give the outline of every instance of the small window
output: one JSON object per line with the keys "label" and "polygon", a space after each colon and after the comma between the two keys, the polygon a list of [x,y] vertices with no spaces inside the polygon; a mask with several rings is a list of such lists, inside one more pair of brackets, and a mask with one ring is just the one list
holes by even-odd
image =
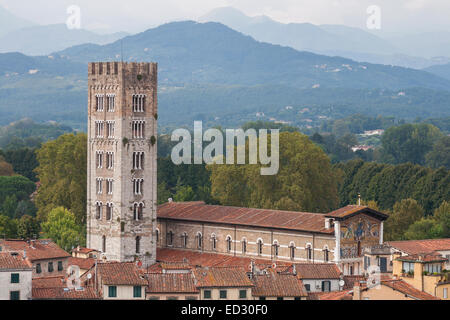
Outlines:
{"label": "small window", "polygon": [[133,289],[133,297],[136,298],[140,298],[142,297],[142,293],[141,286],[134,286]]}
{"label": "small window", "polygon": [[63,271],[63,262],[62,261],[58,261],[58,271]]}
{"label": "small window", "polygon": [[277,300],[283,300],[283,297],[277,297]]}
{"label": "small window", "polygon": [[171,297],[167,297],[167,300],[178,300],[178,297],[174,296],[169,296]]}
{"label": "small window", "polygon": [[294,300],[301,300],[301,297],[294,297]]}
{"label": "small window", "polygon": [[39,274],[42,272],[41,264],[39,263],[37,263],[36,266],[36,273]]}
{"label": "small window", "polygon": [[197,297],[193,296],[186,296],[185,300],[197,300]]}
{"label": "small window", "polygon": [[304,285],[306,290],[307,291],[309,292],[310,290],[310,284],[306,284]]}
{"label": "small window", "polygon": [[259,300],[266,300],[266,297],[262,296],[261,297],[260,295]]}
{"label": "small window", "polygon": [[115,286],[109,286],[108,291],[108,297],[113,298],[117,297],[117,287]]}
{"label": "small window", "polygon": [[220,299],[226,299],[227,297],[227,290],[220,290],[219,295],[220,293]]}
{"label": "small window", "polygon": [[20,300],[20,291],[10,291],[10,300]]}
{"label": "small window", "polygon": [[19,283],[20,279],[19,281],[19,274],[17,273],[12,273],[11,276],[11,283]]}
{"label": "small window", "polygon": [[239,298],[242,299],[246,299],[247,297],[247,290],[240,290],[239,293]]}
{"label": "small window", "polygon": [[48,272],[53,272],[54,271],[53,262],[49,262],[48,265]]}
{"label": "small window", "polygon": [[258,255],[262,255],[263,251],[263,244],[262,240],[258,240],[257,248],[258,250]]}
{"label": "small window", "polygon": [[211,290],[204,290],[204,299],[211,299]]}

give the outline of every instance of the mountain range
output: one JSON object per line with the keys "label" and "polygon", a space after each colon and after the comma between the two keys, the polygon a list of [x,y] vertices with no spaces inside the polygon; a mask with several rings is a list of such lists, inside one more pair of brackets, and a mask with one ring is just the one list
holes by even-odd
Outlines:
{"label": "mountain range", "polygon": [[159,66],[159,105],[160,124],[164,126],[191,125],[192,119],[205,120],[210,125],[238,125],[245,120],[276,120],[289,121],[299,125],[312,125],[323,119],[340,117],[359,112],[375,115],[391,115],[404,118],[449,116],[450,80],[423,71],[405,68],[356,62],[349,59],[320,55],[258,41],[219,23],[199,23],[191,21],[185,21],[166,24],[106,45],[86,44],[76,46],[44,56],[32,57],[17,53],[0,54],[0,121],[2,125],[24,117],[31,117],[37,121],[56,120],[83,130],[86,117],[87,61],[157,61]]}

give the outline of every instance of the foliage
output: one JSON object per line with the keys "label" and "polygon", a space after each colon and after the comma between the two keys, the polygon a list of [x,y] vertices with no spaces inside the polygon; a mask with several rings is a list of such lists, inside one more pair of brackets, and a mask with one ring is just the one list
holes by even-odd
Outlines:
{"label": "foliage", "polygon": [[39,192],[36,198],[36,205],[38,209],[37,217],[41,221],[46,221],[46,216],[49,211],[56,207],[62,206],[72,211],[76,218],[77,223],[84,224],[86,220],[86,202],[87,190],[86,192],[87,180],[86,172],[87,164],[87,136],[84,134],[64,134],[57,139],[46,143],[37,151],[37,157],[39,165],[36,169],[41,185]]}
{"label": "foliage", "polygon": [[17,227],[17,237],[21,239],[25,239],[38,238],[39,236],[40,229],[40,225],[37,219],[28,215],[24,215],[18,220]]}
{"label": "foliage", "polygon": [[56,243],[65,250],[69,250],[78,245],[83,245],[84,241],[83,231],[74,214],[68,210],[62,207],[56,207],[48,213],[47,221],[41,224],[42,230],[44,237],[52,239]]}
{"label": "foliage", "polygon": [[0,154],[4,153],[3,154],[6,161],[12,165],[13,169],[16,173],[26,177],[32,181],[37,182],[36,175],[34,171],[38,164],[35,153],[36,149],[26,148],[19,148],[16,146],[10,146],[13,148],[3,151],[0,150]]}
{"label": "foliage", "polygon": [[426,154],[426,163],[428,167],[434,168],[438,168],[442,166],[449,170],[450,170],[450,136],[444,136],[436,142],[433,146],[431,151]]}
{"label": "foliage", "polygon": [[14,175],[14,173],[13,166],[5,160],[3,156],[0,153],[0,176],[10,176]]}
{"label": "foliage", "polygon": [[328,212],[337,205],[337,178],[331,168],[330,160],[322,150],[311,142],[308,137],[297,132],[293,133],[283,132],[280,136],[280,165],[278,174],[270,176],[261,176],[260,171],[260,165],[207,165],[211,173],[211,193],[221,204],[248,207],[306,211],[321,212]]}
{"label": "foliage", "polygon": [[37,209],[35,205],[32,201],[28,200],[23,200],[19,202],[18,201],[17,207],[15,211],[14,217],[16,218],[20,218],[25,215],[35,217],[37,212]]}
{"label": "foliage", "polygon": [[[405,199],[395,204],[392,212],[389,217],[386,221],[385,226],[385,240],[402,240],[406,239],[405,233],[412,224],[419,220],[423,218],[424,214],[423,208],[418,204],[416,200],[412,199]],[[414,227],[417,228],[418,226]]]}
{"label": "foliage", "polygon": [[13,239],[11,238],[16,238],[17,234],[17,221],[16,219],[12,219],[6,215],[0,214],[0,237],[4,238],[8,238]]}

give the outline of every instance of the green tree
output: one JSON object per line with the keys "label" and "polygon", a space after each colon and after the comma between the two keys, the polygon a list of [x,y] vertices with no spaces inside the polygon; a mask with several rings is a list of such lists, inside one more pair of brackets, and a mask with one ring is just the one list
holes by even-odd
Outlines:
{"label": "green tree", "polygon": [[434,144],[432,149],[426,156],[426,162],[427,166],[434,168],[438,168],[442,166],[449,170],[450,170],[450,136],[445,136],[440,139]]}
{"label": "green tree", "polygon": [[433,218],[440,224],[442,232],[442,237],[445,238],[450,238],[450,202],[444,201],[439,208],[437,208],[434,212]]}
{"label": "green tree", "polygon": [[180,186],[176,188],[176,193],[174,196],[174,200],[178,202],[189,201],[193,201],[195,198],[195,194],[191,186]]}
{"label": "green tree", "polygon": [[3,156],[0,155],[0,176],[10,176],[14,175],[14,171],[12,165],[5,160]]}
{"label": "green tree", "polygon": [[422,207],[418,204],[416,200],[412,199],[405,199],[398,202],[394,204],[393,210],[386,222],[386,226],[385,230],[386,240],[401,240],[405,239],[405,233],[411,225],[418,221],[424,217],[424,211]]}
{"label": "green tree", "polygon": [[441,227],[439,223],[435,219],[429,218],[423,218],[410,225],[404,234],[404,239],[409,240],[418,240],[427,239],[440,238],[442,233]]}
{"label": "green tree", "polygon": [[11,218],[14,218],[15,212],[18,204],[17,197],[14,195],[9,195],[11,196],[7,196],[3,203],[2,208],[2,212]]}
{"label": "green tree", "polygon": [[36,218],[32,217],[28,215],[24,215],[18,220],[17,229],[17,234],[18,238],[25,239],[37,238],[39,237],[40,227],[39,223]]}
{"label": "green tree", "polygon": [[41,221],[46,221],[46,216],[49,211],[58,206],[62,206],[72,211],[75,215],[77,223],[84,224],[86,220],[86,198],[87,178],[86,174],[87,170],[87,136],[84,134],[64,134],[57,139],[46,143],[37,152],[37,157],[39,165],[36,169],[41,185],[39,192],[36,198],[36,205],[38,209],[37,217]]}
{"label": "green tree", "polygon": [[275,175],[265,176],[260,174],[261,165],[209,165],[207,169],[211,170],[212,196],[224,205],[291,210],[322,212],[327,212],[336,207],[338,202],[337,193],[337,178],[332,169],[330,161],[326,154],[317,146],[311,142],[307,136],[297,132],[282,132],[280,136],[279,172]]}
{"label": "green tree", "polygon": [[9,218],[9,217],[0,213],[0,237],[3,238],[7,238],[12,239],[17,238],[17,220]]}
{"label": "green tree", "polygon": [[14,217],[18,219],[25,215],[28,215],[33,217],[36,216],[37,210],[37,209],[33,202],[29,200],[23,200],[19,202],[15,211],[15,213]]}
{"label": "green tree", "polygon": [[398,164],[400,163],[411,162],[416,164],[425,165],[425,156],[433,147],[434,143],[443,136],[439,129],[430,124],[406,124],[400,126],[392,127],[386,130],[382,137],[382,142],[383,160],[389,163]]}
{"label": "green tree", "polygon": [[0,207],[8,196],[15,196],[17,201],[29,199],[29,196],[35,191],[36,187],[35,183],[22,176],[17,175],[13,176],[0,176]]}
{"label": "green tree", "polygon": [[46,238],[50,238],[65,250],[69,250],[75,246],[84,244],[84,238],[82,228],[78,222],[74,214],[68,210],[62,207],[58,207],[48,212],[47,221],[41,224],[42,230]]}

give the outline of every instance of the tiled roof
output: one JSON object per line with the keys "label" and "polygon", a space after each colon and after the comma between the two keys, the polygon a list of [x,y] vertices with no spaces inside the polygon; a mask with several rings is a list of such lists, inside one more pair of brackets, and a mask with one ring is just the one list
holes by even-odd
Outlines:
{"label": "tiled roof", "polygon": [[70,255],[51,240],[45,239],[41,239],[37,240],[33,240],[29,241],[21,240],[0,240],[0,246],[4,247],[4,251],[18,251],[22,252],[25,250],[27,259],[32,262],[36,260],[50,259],[63,258],[70,257]]}
{"label": "tiled roof", "polygon": [[87,259],[82,258],[70,257],[68,261],[68,265],[76,265],[81,269],[87,270],[91,268],[95,265],[95,259],[91,258],[85,258]]}
{"label": "tiled roof", "polygon": [[343,277],[344,283],[345,283],[343,288],[344,290],[349,289],[353,289],[355,282],[357,282],[366,281],[366,280],[365,276],[361,275],[346,275]]}
{"label": "tiled roof", "polygon": [[417,240],[401,241],[388,241],[387,244],[396,249],[405,253],[410,254],[431,253],[436,251],[445,250],[450,250],[450,238],[446,238],[444,239]]}
{"label": "tiled roof", "polygon": [[415,288],[411,285],[402,280],[382,280],[382,284],[387,286],[402,293],[412,297],[419,300],[440,300],[440,299],[425,292],[419,290]]}
{"label": "tiled roof", "polygon": [[199,293],[194,283],[194,279],[191,273],[157,273],[155,274],[147,274],[149,284],[146,290],[147,293]]}
{"label": "tiled roof", "polygon": [[262,209],[260,209],[213,205],[207,205],[202,202],[170,202],[158,206],[158,218],[181,220],[195,222],[203,222],[216,223],[273,228],[320,233],[329,234],[334,234],[334,228],[325,229],[325,214],[315,213]]}
{"label": "tiled roof", "polygon": [[24,259],[22,255],[16,252],[15,253],[11,252],[0,252],[0,270],[3,269],[32,269],[32,267],[27,260]]}
{"label": "tiled roof", "polygon": [[215,267],[211,268],[206,267],[202,268],[197,268],[193,271],[195,279],[196,286],[200,288],[223,287],[251,287],[254,285],[247,276],[245,269],[240,267]]}
{"label": "tiled roof", "polygon": [[77,252],[87,254],[91,252],[94,252],[98,250],[86,248],[82,247],[77,247],[72,250],[72,252]]}
{"label": "tiled roof", "polygon": [[312,300],[352,300],[353,298],[352,294],[352,290],[344,290],[340,291],[324,292],[310,293],[309,295],[309,299]]}
{"label": "tiled roof", "polygon": [[440,255],[441,254],[436,253],[432,253],[430,254],[414,254],[405,256],[401,256],[396,259],[397,260],[404,261],[425,262],[445,262],[448,260]]}
{"label": "tiled roof", "polygon": [[340,219],[344,219],[352,216],[359,213],[366,213],[374,216],[378,218],[378,219],[385,220],[388,218],[388,215],[372,209],[366,206],[351,205],[347,205],[347,206],[338,209],[327,214],[326,215],[327,217],[331,217],[339,220]]}
{"label": "tiled roof", "polygon": [[86,287],[81,290],[70,289],[64,288],[36,288],[32,287],[32,299],[43,300],[62,300],[71,299],[84,300],[101,299],[97,293],[94,288],[90,287]]}
{"label": "tiled roof", "polygon": [[142,277],[136,264],[132,262],[104,262],[97,264],[97,273],[101,278],[103,285],[147,285],[147,281]]}
{"label": "tiled roof", "polygon": [[295,264],[296,269],[297,273],[297,277],[300,279],[339,279],[341,274],[341,273],[337,265],[333,263],[319,263],[315,264],[309,263],[303,263],[299,264]]}
{"label": "tiled roof", "polygon": [[252,296],[279,297],[305,297],[308,295],[304,289],[302,282],[298,279],[292,274],[280,274],[276,272],[268,272],[267,274],[255,275],[252,280],[255,286],[252,290]]}
{"label": "tiled roof", "polygon": [[61,288],[65,286],[66,284],[64,278],[64,276],[55,276],[53,277],[47,277],[33,278],[32,281],[32,287],[35,288]]}
{"label": "tiled roof", "polygon": [[192,267],[186,262],[162,262],[160,263],[161,269],[168,270],[190,270]]}

